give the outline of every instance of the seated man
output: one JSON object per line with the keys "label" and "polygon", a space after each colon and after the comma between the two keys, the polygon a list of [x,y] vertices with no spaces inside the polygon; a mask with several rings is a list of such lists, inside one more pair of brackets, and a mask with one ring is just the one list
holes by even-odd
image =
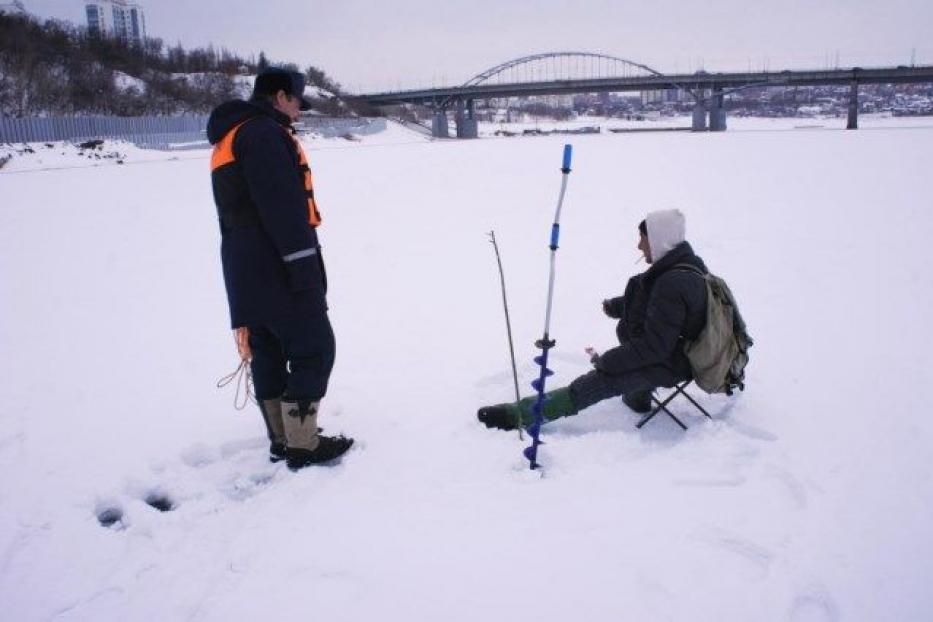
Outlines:
{"label": "seated man", "polygon": [[[651,410],[651,392],[658,386],[670,387],[677,381],[692,378],[691,366],[684,352],[684,341],[696,339],[706,322],[707,306],[707,289],[703,277],[683,264],[696,267],[706,274],[706,266],[685,240],[685,219],[679,209],[651,212],[639,225],[639,248],[650,268],[630,279],[623,296],[603,301],[603,309],[608,316],[619,320],[616,330],[620,345],[592,358],[594,369],[576,379],[567,387],[548,392],[543,411],[545,421],[576,414],[583,409],[605,399],[621,395],[628,406],[639,413]],[[532,407],[537,398],[533,396],[522,399],[518,404],[510,403],[480,408],[477,418],[489,428],[514,429],[519,424],[526,426],[533,422]]]}

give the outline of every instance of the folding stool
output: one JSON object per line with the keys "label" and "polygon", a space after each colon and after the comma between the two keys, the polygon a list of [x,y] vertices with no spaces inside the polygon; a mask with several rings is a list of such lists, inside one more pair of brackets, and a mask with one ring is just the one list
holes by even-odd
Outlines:
{"label": "folding stool", "polygon": [[689,394],[685,390],[693,381],[691,378],[674,384],[672,393],[666,397],[663,401],[659,400],[655,392],[652,392],[651,398],[655,406],[650,412],[644,415],[640,421],[636,424],[636,428],[641,428],[656,415],[663,410],[669,416],[684,430],[687,430],[687,426],[667,408],[667,404],[680,394],[687,399],[708,418],[712,419],[711,415]]}

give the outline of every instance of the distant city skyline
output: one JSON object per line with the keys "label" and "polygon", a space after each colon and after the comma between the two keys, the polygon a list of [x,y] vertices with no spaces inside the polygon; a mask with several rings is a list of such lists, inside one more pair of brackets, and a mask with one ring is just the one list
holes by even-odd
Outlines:
{"label": "distant city skyline", "polygon": [[[317,66],[350,91],[368,91],[461,83],[482,70],[506,60],[538,52],[567,50],[600,52],[647,64],[665,73],[713,70],[805,68],[909,64],[933,64],[933,45],[928,32],[933,20],[933,2],[922,0],[890,0],[885,3],[863,0],[792,0],[756,8],[741,0],[709,0],[703,4],[676,0],[658,0],[652,4],[615,0],[540,0],[536,2],[450,1],[441,5],[425,0],[400,0],[390,3],[367,0],[345,0],[318,10],[307,0],[238,0],[186,2],[179,0],[143,0],[148,36],[160,38],[168,45],[226,48],[248,58],[262,51],[274,61]],[[27,10],[43,19],[56,18],[86,26],[83,0],[22,0]]]}

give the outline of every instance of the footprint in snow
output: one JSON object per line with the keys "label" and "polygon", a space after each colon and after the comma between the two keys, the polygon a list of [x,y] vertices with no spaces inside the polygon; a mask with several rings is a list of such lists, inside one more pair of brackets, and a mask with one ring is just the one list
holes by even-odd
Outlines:
{"label": "footprint in snow", "polygon": [[808,495],[806,485],[791,473],[778,467],[773,466],[766,469],[766,475],[777,480],[785,490],[789,498],[797,509],[805,509],[808,504]]}
{"label": "footprint in snow", "polygon": [[788,621],[793,622],[837,622],[840,618],[837,605],[831,595],[820,587],[814,587],[796,596],[793,601],[788,613]]}
{"label": "footprint in snow", "polygon": [[221,490],[229,499],[237,501],[242,501],[256,494],[265,486],[271,483],[278,471],[274,466],[266,470],[249,474],[241,474],[226,485],[221,486]]}
{"label": "footprint in snow", "polygon": [[720,530],[710,530],[705,533],[694,535],[695,539],[705,544],[709,545],[738,559],[745,562],[762,578],[768,575],[774,555],[770,550],[756,543],[733,534]]}
{"label": "footprint in snow", "polygon": [[679,478],[672,481],[674,485],[680,487],[736,487],[744,485],[747,482],[746,478],[740,475],[724,475],[722,476],[696,477]]}
{"label": "footprint in snow", "polygon": [[217,461],[221,457],[216,449],[210,447],[203,443],[199,443],[188,448],[182,451],[181,456],[181,461],[188,466],[195,468],[203,467],[211,464]]}
{"label": "footprint in snow", "polygon": [[245,452],[252,452],[258,450],[267,450],[269,445],[268,440],[259,437],[227,442],[220,447],[220,455],[225,459],[231,458]]}

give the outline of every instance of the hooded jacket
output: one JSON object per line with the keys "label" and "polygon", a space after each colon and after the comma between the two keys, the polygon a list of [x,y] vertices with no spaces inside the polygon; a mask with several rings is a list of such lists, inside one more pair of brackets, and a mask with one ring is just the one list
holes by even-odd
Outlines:
{"label": "hooded jacket", "polygon": [[[307,166],[302,167],[302,157],[292,137],[289,118],[263,102],[234,100],[220,105],[211,113],[207,128],[208,139],[215,147],[215,155],[212,159],[212,184],[221,233],[221,255],[232,328],[257,325],[291,316],[308,305],[325,305],[326,282],[316,230],[309,220],[309,192],[306,188]],[[228,135],[229,144],[220,145]]]}
{"label": "hooded jacket", "polygon": [[613,376],[639,370],[658,386],[672,386],[673,382],[693,376],[689,362],[683,350],[685,340],[696,339],[706,322],[707,289],[704,280],[695,272],[676,268],[676,264],[689,264],[707,273],[705,264],[685,239],[684,216],[677,210],[650,213],[646,220],[653,263],[647,271],[630,279],[623,296],[609,300],[608,309],[611,316],[620,319],[616,330],[620,345],[603,353],[596,361],[596,369]]}

